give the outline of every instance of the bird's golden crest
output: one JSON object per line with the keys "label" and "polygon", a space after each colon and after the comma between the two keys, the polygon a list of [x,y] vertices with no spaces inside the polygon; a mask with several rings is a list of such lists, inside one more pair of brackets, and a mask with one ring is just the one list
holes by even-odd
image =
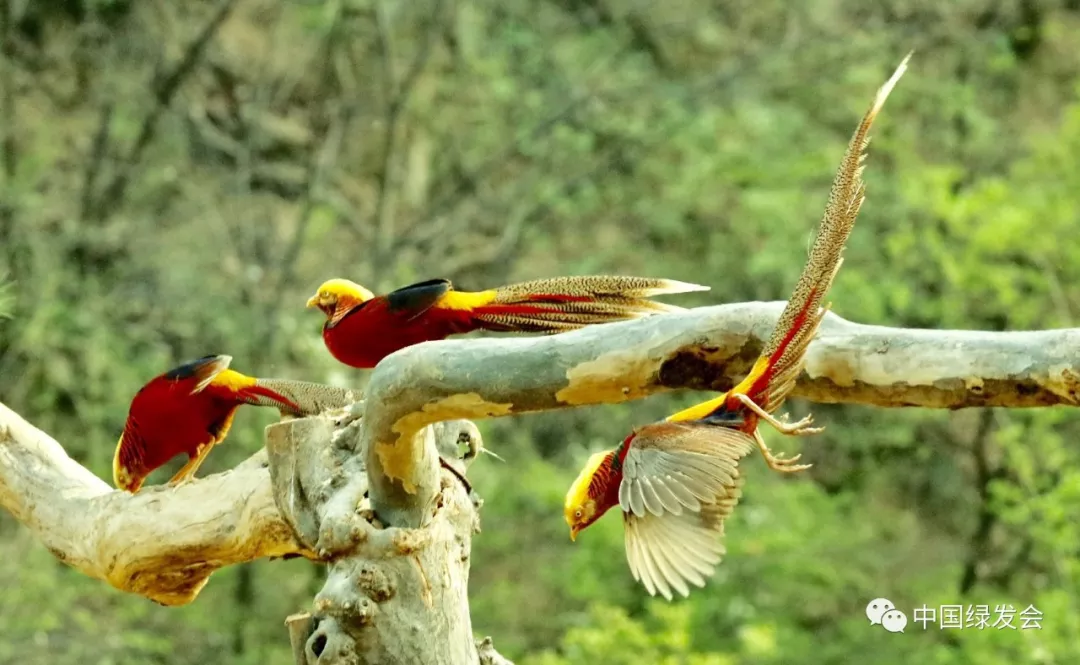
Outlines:
{"label": "bird's golden crest", "polygon": [[339,304],[353,305],[368,301],[375,297],[374,293],[362,286],[352,281],[340,278],[326,280],[307,301],[307,307],[317,307],[324,310],[336,308]]}
{"label": "bird's golden crest", "polygon": [[596,511],[596,501],[589,496],[589,490],[594,477],[600,466],[611,451],[601,451],[591,455],[578,477],[570,487],[566,495],[564,506],[564,515],[567,523],[571,530],[571,539],[576,539],[576,533],[593,521]]}

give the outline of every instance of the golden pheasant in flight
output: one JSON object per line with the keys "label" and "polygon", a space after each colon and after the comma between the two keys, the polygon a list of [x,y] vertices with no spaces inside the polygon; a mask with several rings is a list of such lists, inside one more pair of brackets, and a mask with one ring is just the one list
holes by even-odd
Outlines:
{"label": "golden pheasant in flight", "polygon": [[832,185],[829,199],[807,262],[791,296],[758,360],[744,379],[722,395],[679,412],[659,422],[638,428],[613,450],[593,454],[565,496],[564,514],[573,538],[616,505],[622,510],[627,558],[632,574],[652,596],[658,592],[670,601],[674,591],[687,597],[690,583],[703,588],[725,551],[722,542],[725,520],[739,500],[743,480],[737,468],[738,461],[757,447],[771,470],[794,473],[810,466],[794,464],[800,456],[787,459],[770,451],[758,430],[762,421],[784,435],[807,435],[822,431],[811,426],[812,415],[790,424],[772,416],[791,392],[803,367],[805,352],[830,306],[821,304],[842,262],[842,253],[864,199],[863,165],[870,127],[908,64],[909,53],[882,87],[854,133]]}

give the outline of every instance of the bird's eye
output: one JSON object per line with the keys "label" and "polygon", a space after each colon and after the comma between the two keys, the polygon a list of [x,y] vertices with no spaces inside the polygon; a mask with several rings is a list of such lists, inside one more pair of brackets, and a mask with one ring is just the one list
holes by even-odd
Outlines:
{"label": "bird's eye", "polygon": [[582,510],[579,508],[574,513],[576,518],[581,518],[583,514]]}

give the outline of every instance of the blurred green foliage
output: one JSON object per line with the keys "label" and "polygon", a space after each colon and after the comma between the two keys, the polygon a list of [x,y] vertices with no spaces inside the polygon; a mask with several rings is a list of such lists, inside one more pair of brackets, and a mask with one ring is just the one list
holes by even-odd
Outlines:
{"label": "blurred green foliage", "polygon": [[[1002,330],[1074,326],[1080,302],[1080,98],[1080,4],[1071,0],[694,1],[653,3],[600,0],[315,1],[241,0],[164,107],[160,82],[210,18],[214,3],[7,2],[0,76],[0,274],[7,275],[0,302],[0,399],[61,441],[73,457],[107,479],[111,453],[135,389],[180,360],[228,352],[241,372],[360,385],[364,375],[335,364],[320,343],[320,315],[303,310],[305,297],[326,277],[347,276],[380,290],[443,274],[467,289],[544,275],[606,271],[658,275],[712,285],[712,292],[679,298],[686,305],[785,298],[799,270],[846,140],[878,85],[911,47],[916,56],[875,127],[866,176],[869,194],[830,300],[844,318],[887,325]],[[1069,410],[931,412],[814,404],[824,434],[778,447],[801,450],[814,467],[797,478],[781,478],[751,459],[744,501],[728,526],[728,557],[706,589],[677,604],[649,598],[628,575],[618,518],[607,517],[571,544],[561,514],[562,495],[589,451],[613,445],[633,427],[700,398],[684,392],[645,401],[481,423],[488,444],[509,462],[476,464],[473,481],[486,502],[470,580],[474,628],[521,665],[652,663],[667,665],[909,663],[1069,663],[1080,655],[1079,417]],[[7,515],[0,515],[0,663],[284,664],[290,662],[283,617],[309,603],[322,571],[306,562],[267,562],[221,571],[192,606],[168,609],[117,591],[63,567]],[[912,609],[924,605],[1033,605],[1043,613],[1042,630],[942,629],[913,623]],[[257,449],[273,413],[241,411],[228,444],[211,456],[202,473],[224,470]],[[884,595],[910,616],[903,636],[868,626],[864,606]]]}

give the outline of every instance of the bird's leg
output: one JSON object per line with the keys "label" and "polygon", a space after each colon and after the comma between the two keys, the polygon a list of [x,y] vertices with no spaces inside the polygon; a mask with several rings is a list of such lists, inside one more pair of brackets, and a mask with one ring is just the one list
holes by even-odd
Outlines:
{"label": "bird's leg", "polygon": [[[753,401],[749,396],[736,393],[736,398],[762,419],[783,433],[793,435],[808,435],[824,429],[822,428],[814,428],[808,427],[812,419],[811,415],[795,423],[783,423],[776,419]],[[765,443],[758,428],[754,427],[753,437],[769,468],[777,472],[790,473],[801,471],[810,468],[811,464],[794,464],[800,458],[802,454],[798,454],[788,459],[781,454],[774,454]]]}
{"label": "bird's leg", "polygon": [[195,456],[190,456],[188,462],[166,483],[171,487],[176,487],[186,483],[193,479],[194,475],[209,453],[213,446],[213,443],[207,443],[198,445]]}
{"label": "bird's leg", "polygon": [[765,443],[759,431],[756,427],[753,433],[753,437],[769,468],[775,471],[785,473],[792,473],[804,470],[810,468],[813,464],[795,464],[796,461],[801,458],[801,454],[797,454],[791,458],[784,457],[783,453],[773,454]]}
{"label": "bird's leg", "polygon": [[824,427],[811,427],[813,420],[812,414],[805,417],[793,423],[783,422],[771,415],[745,394],[736,393],[735,396],[741,403],[782,434],[794,436],[803,436],[816,434],[824,431]]}

